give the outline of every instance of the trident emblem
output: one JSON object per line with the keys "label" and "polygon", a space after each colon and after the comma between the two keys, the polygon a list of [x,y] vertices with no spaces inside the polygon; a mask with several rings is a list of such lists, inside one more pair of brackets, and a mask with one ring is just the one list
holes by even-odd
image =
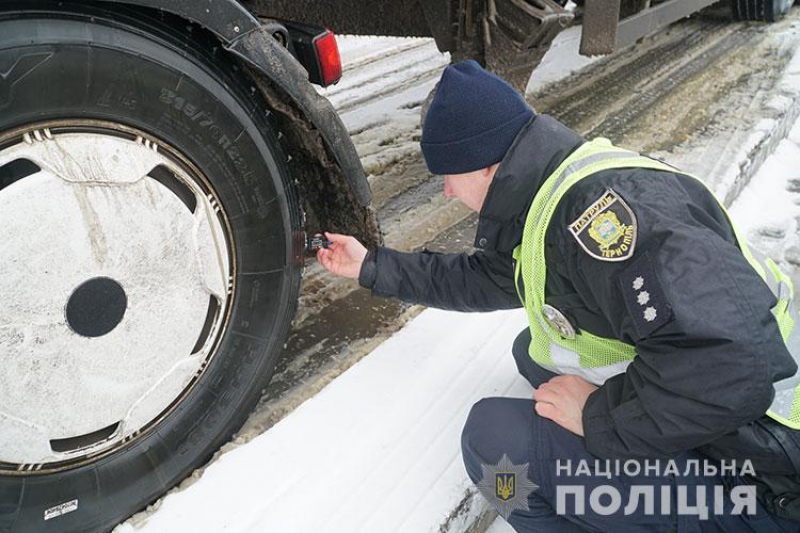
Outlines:
{"label": "trident emblem", "polygon": [[495,475],[496,479],[496,492],[495,496],[502,501],[507,501],[515,497],[515,491],[516,481],[514,473],[498,473]]}

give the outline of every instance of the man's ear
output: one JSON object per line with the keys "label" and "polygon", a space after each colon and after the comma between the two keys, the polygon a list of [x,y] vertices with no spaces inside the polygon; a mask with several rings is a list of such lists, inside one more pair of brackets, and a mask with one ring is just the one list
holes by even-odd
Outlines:
{"label": "man's ear", "polygon": [[496,163],[492,165],[483,169],[482,172],[484,177],[493,177],[497,170],[500,164],[501,163]]}

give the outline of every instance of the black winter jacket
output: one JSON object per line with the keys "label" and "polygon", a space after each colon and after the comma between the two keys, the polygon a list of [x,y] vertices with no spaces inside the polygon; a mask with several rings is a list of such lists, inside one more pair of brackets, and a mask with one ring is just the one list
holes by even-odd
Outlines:
{"label": "black winter jacket", "polygon": [[[612,378],[590,396],[584,411],[585,442],[589,451],[600,458],[666,458],[696,447],[716,459],[752,459],[757,471],[785,472],[800,471],[800,437],[764,416],[773,398],[773,382],[793,375],[797,367],[785,346],[772,313],[776,298],[742,255],[724,212],[703,185],[684,175],[641,168],[601,171],[577,183],[562,199],[545,236],[546,302],[564,313],[578,332],[585,330],[601,337],[618,339],[635,346],[637,355],[625,373]],[[433,307],[462,311],[484,311],[521,307],[514,284],[513,249],[520,243],[528,210],[541,184],[585,139],[547,115],[537,115],[525,126],[499,166],[479,218],[474,254],[403,253],[385,248],[370,251],[361,270],[360,283],[377,294]],[[638,230],[634,255],[623,262],[600,261],[583,250],[567,228],[609,188],[623,198],[636,215]],[[643,278],[658,318],[645,321],[630,281]]]}

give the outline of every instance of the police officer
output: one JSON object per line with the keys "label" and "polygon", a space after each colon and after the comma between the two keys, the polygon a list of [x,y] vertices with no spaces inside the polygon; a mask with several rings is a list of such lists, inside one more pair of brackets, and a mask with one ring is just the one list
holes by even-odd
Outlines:
{"label": "police officer", "polygon": [[[512,87],[468,60],[445,69],[425,119],[421,147],[429,171],[444,176],[444,191],[480,213],[474,254],[404,253],[381,247],[368,251],[355,238],[328,233],[332,247],[318,251],[318,261],[334,273],[355,278],[374,294],[444,309],[476,312],[525,306],[531,325],[514,341],[513,352],[519,371],[534,387],[533,399],[485,398],[473,406],[463,431],[462,448],[467,471],[478,487],[496,487],[484,494],[518,532],[638,531],[800,531],[800,436],[799,368],[792,354],[800,355],[800,331],[795,331],[791,281],[770,261],[759,257],[736,232],[723,207],[701,181],[663,163],[614,146],[600,138],[589,142],[551,117],[536,114]],[[741,488],[756,487],[759,502],[744,509],[730,497]],[[506,472],[523,464],[524,470],[526,491],[516,491]],[[620,502],[589,498],[594,490],[620,495]],[[570,487],[572,499],[567,505],[559,487]],[[505,470],[502,484],[486,477]],[[640,468],[609,467],[633,460]],[[727,463],[740,465],[724,471],[713,466]],[[714,500],[716,487],[721,487],[726,498]],[[576,471],[583,460],[590,470]]]}

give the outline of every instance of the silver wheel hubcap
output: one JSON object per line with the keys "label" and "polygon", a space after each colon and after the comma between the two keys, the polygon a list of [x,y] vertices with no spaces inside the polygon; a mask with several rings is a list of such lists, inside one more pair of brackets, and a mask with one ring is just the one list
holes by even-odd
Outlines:
{"label": "silver wheel hubcap", "polygon": [[151,425],[191,388],[215,349],[230,302],[231,252],[219,206],[197,178],[171,149],[157,145],[121,127],[88,130],[42,129],[20,136],[19,141],[0,150],[0,168],[14,168],[24,162],[31,170],[0,190],[0,327],[0,461],[20,470],[46,470],[49,464],[87,460],[131,441]]}

